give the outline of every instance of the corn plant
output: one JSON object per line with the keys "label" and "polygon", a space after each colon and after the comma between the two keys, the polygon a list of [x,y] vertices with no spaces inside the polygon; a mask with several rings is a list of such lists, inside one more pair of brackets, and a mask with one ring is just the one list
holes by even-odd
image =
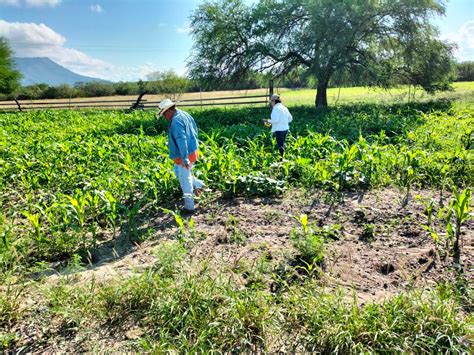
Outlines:
{"label": "corn plant", "polygon": [[405,188],[404,196],[402,200],[402,206],[406,206],[409,202],[411,190],[414,183],[418,176],[417,175],[420,157],[421,153],[417,151],[413,151],[402,149],[400,156],[400,164],[398,169],[400,169],[399,180],[401,186]]}
{"label": "corn plant", "polygon": [[294,247],[299,252],[298,258],[301,262],[309,264],[317,264],[322,262],[324,258],[324,239],[308,222],[308,218],[306,214],[302,214],[297,219],[300,224],[300,228],[294,228],[290,234],[290,238]]}
{"label": "corn plant", "polygon": [[[459,193],[456,188],[453,191],[454,197],[450,204],[449,209],[446,215],[446,226],[448,237],[453,245],[453,260],[454,268],[459,271],[461,268],[461,226],[472,217],[470,211],[470,207],[471,189],[466,189]],[[454,229],[451,223],[452,216],[454,220]]]}
{"label": "corn plant", "polygon": [[427,224],[422,225],[433,239],[438,251],[440,251],[440,245],[444,244],[444,248],[443,252],[445,257],[449,256],[453,256],[453,265],[456,271],[461,271],[461,241],[462,237],[461,228],[472,216],[470,208],[471,189],[466,189],[459,192],[453,187],[453,198],[449,205],[438,210],[438,220],[441,226],[445,229],[444,234],[435,224],[433,218],[435,210],[435,204],[434,200],[424,200],[418,197],[425,206],[425,213],[427,217]]}
{"label": "corn plant", "polygon": [[244,244],[247,239],[247,235],[239,228],[238,221],[233,215],[230,215],[227,221],[226,222],[225,228],[227,235],[227,241],[231,243],[242,244]]}
{"label": "corn plant", "polygon": [[[183,217],[178,213],[169,209],[163,208],[160,209],[167,214],[171,215],[174,219],[176,224],[178,227],[178,239],[182,244],[185,240],[185,221]],[[194,225],[194,220],[193,222],[193,227]]]}

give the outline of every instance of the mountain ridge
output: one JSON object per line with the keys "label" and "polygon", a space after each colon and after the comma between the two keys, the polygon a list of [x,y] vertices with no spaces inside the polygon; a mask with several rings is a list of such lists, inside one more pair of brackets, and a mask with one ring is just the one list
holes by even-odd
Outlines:
{"label": "mountain ridge", "polygon": [[86,76],[75,73],[53,61],[47,57],[15,57],[13,60],[15,65],[15,69],[19,71],[22,75],[21,84],[24,86],[44,83],[53,86],[63,84],[67,84],[72,86],[76,83],[81,82],[108,82],[108,81],[101,79]]}

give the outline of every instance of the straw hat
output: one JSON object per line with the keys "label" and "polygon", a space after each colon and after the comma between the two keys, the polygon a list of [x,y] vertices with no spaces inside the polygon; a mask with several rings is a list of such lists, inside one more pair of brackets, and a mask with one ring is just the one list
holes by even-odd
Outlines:
{"label": "straw hat", "polygon": [[169,109],[175,106],[176,104],[176,103],[167,98],[167,99],[162,100],[159,104],[158,107],[160,110],[157,115],[160,116],[161,116]]}
{"label": "straw hat", "polygon": [[280,100],[280,95],[276,94],[274,94],[270,97],[270,101],[273,101]]}

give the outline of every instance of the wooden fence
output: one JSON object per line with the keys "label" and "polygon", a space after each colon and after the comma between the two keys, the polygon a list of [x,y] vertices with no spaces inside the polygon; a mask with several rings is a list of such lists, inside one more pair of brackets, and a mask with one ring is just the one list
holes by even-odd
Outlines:
{"label": "wooden fence", "polygon": [[[146,109],[157,109],[159,101],[150,101],[143,99],[148,93],[143,93],[135,99],[109,100],[83,100],[69,99],[38,101],[24,100],[0,101],[0,111],[15,111],[38,110],[65,109],[73,110],[82,109],[123,109],[127,110]],[[269,86],[269,95],[263,95],[231,96],[226,97],[204,98],[189,99],[177,100],[178,106],[183,107],[227,106],[242,105],[268,105],[268,99],[273,93],[273,80],[271,80]]]}

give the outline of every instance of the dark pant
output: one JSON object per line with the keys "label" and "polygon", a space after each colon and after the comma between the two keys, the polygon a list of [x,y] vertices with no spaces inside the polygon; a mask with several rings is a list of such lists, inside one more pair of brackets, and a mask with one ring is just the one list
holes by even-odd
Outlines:
{"label": "dark pant", "polygon": [[286,146],[285,143],[285,139],[287,135],[288,131],[289,130],[284,130],[286,131],[275,131],[274,134],[276,138],[277,144],[277,146],[279,150],[280,155],[283,157]]}

